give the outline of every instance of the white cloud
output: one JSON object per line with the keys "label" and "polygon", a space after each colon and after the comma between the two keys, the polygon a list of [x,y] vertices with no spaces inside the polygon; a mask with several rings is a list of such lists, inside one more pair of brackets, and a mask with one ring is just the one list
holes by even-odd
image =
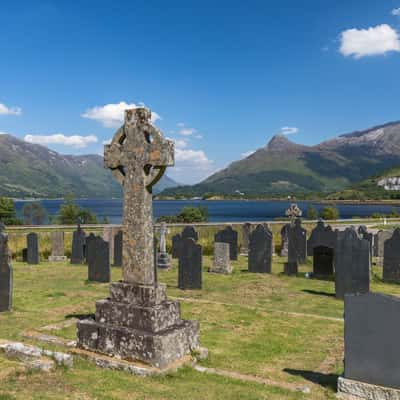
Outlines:
{"label": "white cloud", "polygon": [[400,7],[398,8],[396,8],[391,11],[391,14],[395,16],[400,16]]}
{"label": "white cloud", "polygon": [[[92,119],[102,123],[104,127],[111,128],[115,128],[120,126],[124,121],[124,111],[128,109],[133,109],[144,105],[141,103],[137,105],[133,103],[129,104],[123,101],[115,104],[108,104],[101,106],[96,106],[85,111],[81,116],[84,118]],[[152,115],[151,119],[153,123],[161,118],[156,112],[152,111]]]}
{"label": "white cloud", "polygon": [[243,153],[241,153],[241,158],[246,158],[253,154],[256,151],[254,150],[249,150],[251,151],[247,151]]}
{"label": "white cloud", "polygon": [[6,135],[10,133],[4,131],[0,131],[0,135]]}
{"label": "white cloud", "polygon": [[350,29],[342,32],[340,36],[341,42],[340,53],[345,56],[352,56],[357,59],[367,56],[382,55],[392,51],[400,52],[400,40],[398,32],[390,26],[386,24],[382,24],[375,27],[371,27],[367,29]]}
{"label": "white cloud", "polygon": [[196,130],[192,128],[183,128],[181,129],[180,129],[178,133],[181,135],[186,136],[190,136],[194,134],[195,132],[196,134]]}
{"label": "white cloud", "polygon": [[172,140],[174,141],[176,149],[181,149],[186,148],[188,144],[186,140],[182,139],[176,139]]}
{"label": "white cloud", "polygon": [[286,135],[295,134],[299,132],[299,128],[295,127],[291,127],[285,126],[280,129],[279,134]]}
{"label": "white cloud", "polygon": [[112,139],[111,138],[109,139],[103,140],[102,143],[103,145],[107,145],[111,143]]}
{"label": "white cloud", "polygon": [[2,103],[0,103],[0,115],[14,115],[16,116],[21,115],[22,111],[23,110],[19,107],[9,107]]}
{"label": "white cloud", "polygon": [[77,148],[85,148],[88,144],[93,143],[97,143],[98,139],[95,135],[82,136],[76,135],[67,136],[63,134],[59,133],[58,134],[46,135],[33,135],[29,134],[24,137],[24,139],[26,142],[44,145],[55,144],[74,147]]}

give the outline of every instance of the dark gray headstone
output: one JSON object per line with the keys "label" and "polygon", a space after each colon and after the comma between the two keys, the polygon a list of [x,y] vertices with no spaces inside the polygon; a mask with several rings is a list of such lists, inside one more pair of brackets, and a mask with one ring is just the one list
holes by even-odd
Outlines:
{"label": "dark gray headstone", "polygon": [[249,244],[251,229],[251,224],[247,222],[242,225],[242,237],[241,242],[240,253],[243,255],[248,255],[249,249]]}
{"label": "dark gray headstone", "polygon": [[361,225],[358,229],[358,235],[362,238],[368,241],[370,246],[370,255],[372,259],[373,251],[373,244],[374,236],[373,234],[368,232],[368,230],[366,226]]}
{"label": "dark gray headstone", "polygon": [[336,232],[332,230],[331,226],[325,226],[324,222],[321,219],[311,233],[310,237],[307,242],[307,256],[313,256],[314,248],[322,246],[333,249],[335,248],[337,236]]}
{"label": "dark gray headstone", "polygon": [[39,249],[38,236],[36,233],[32,232],[27,235],[27,263],[30,264],[34,265],[39,264]]}
{"label": "dark gray headstone", "polygon": [[86,248],[86,262],[87,264],[91,264],[94,262],[94,258],[95,254],[94,253],[95,247],[93,244],[96,238],[96,236],[92,233],[91,233],[85,238]]}
{"label": "dark gray headstone", "polygon": [[373,254],[377,259],[378,257],[377,263],[381,265],[382,265],[384,254],[384,245],[386,241],[387,240],[391,238],[393,234],[393,230],[380,230],[379,232],[374,235],[374,239]]}
{"label": "dark gray headstone", "polygon": [[198,232],[197,232],[193,226],[186,226],[183,230],[181,236],[182,239],[191,238],[192,238],[197,242],[199,238]]}
{"label": "dark gray headstone", "polygon": [[10,261],[10,255],[8,247],[8,236],[2,231],[0,231],[0,312],[9,311],[12,307],[13,278],[13,273]]}
{"label": "dark gray headstone", "polygon": [[109,251],[109,243],[99,236],[92,237],[91,234],[88,239],[87,246],[88,275],[88,281],[105,282],[110,282],[111,276],[110,262]]}
{"label": "dark gray headstone", "polygon": [[114,237],[114,266],[121,267],[122,265],[122,255],[123,237],[123,233],[121,229]]}
{"label": "dark gray headstone", "polygon": [[360,238],[354,228],[347,228],[346,230],[338,233],[337,243],[335,249],[335,289],[337,298],[343,299],[345,294],[351,294],[366,293],[369,291],[370,279],[370,243],[365,239]]}
{"label": "dark gray headstone", "polygon": [[400,336],[400,301],[398,297],[375,293],[369,293],[361,295],[345,295],[345,347],[344,378],[375,385],[400,389],[400,374],[399,370],[400,348],[397,344]]}
{"label": "dark gray headstone", "polygon": [[259,224],[254,231],[250,233],[249,240],[248,267],[249,272],[264,273],[271,273],[272,255],[272,232],[264,225]]}
{"label": "dark gray headstone", "polygon": [[182,245],[179,256],[178,285],[179,289],[202,289],[202,246],[196,243],[193,238],[187,238],[182,240]]}
{"label": "dark gray headstone", "polygon": [[[289,228],[289,233],[288,237],[289,241],[288,248],[288,257],[293,259],[294,261],[294,256],[299,264],[305,264],[307,257],[307,232],[301,225],[301,219],[297,218],[294,223],[295,224],[291,224]],[[290,253],[292,253],[291,257],[289,257]]]}
{"label": "dark gray headstone", "polygon": [[291,224],[286,224],[282,227],[281,232],[281,249],[280,253],[281,257],[287,257],[288,255],[288,233],[290,225]]}
{"label": "dark gray headstone", "polygon": [[227,226],[226,228],[220,231],[215,234],[214,239],[215,242],[228,243],[230,246],[230,259],[233,260],[237,260],[238,258],[238,235],[237,231],[233,230],[231,226]]}
{"label": "dark gray headstone", "polygon": [[23,262],[27,262],[27,248],[23,248],[22,251],[22,260]]}
{"label": "dark gray headstone", "polygon": [[81,264],[84,262],[85,256],[86,234],[81,228],[79,224],[77,230],[73,232],[72,246],[71,259],[71,264]]}
{"label": "dark gray headstone", "polygon": [[172,237],[172,249],[171,253],[173,259],[179,258],[179,250],[181,242],[181,235],[179,234],[177,234]]}
{"label": "dark gray headstone", "polygon": [[398,227],[393,233],[392,237],[384,242],[384,247],[383,270],[383,279],[384,281],[400,283],[400,230]]}
{"label": "dark gray headstone", "polygon": [[314,256],[313,257],[313,275],[316,277],[329,277],[333,275],[334,271],[334,249],[329,247],[323,246],[322,245],[314,248],[313,251]]}

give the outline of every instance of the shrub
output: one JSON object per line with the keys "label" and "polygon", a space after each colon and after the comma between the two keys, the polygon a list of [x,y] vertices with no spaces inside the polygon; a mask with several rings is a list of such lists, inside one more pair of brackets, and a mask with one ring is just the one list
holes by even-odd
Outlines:
{"label": "shrub", "polygon": [[336,206],[328,206],[324,208],[321,213],[321,218],[325,220],[335,220],[339,219],[339,212]]}

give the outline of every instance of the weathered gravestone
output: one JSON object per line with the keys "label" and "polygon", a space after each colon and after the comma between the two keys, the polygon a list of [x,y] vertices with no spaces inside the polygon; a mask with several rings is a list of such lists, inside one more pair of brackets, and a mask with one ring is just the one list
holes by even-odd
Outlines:
{"label": "weathered gravestone", "polygon": [[8,235],[4,231],[4,225],[0,223],[0,312],[9,311],[12,307],[13,278],[13,273],[10,261],[11,259],[8,246]]}
{"label": "weathered gravestone", "polygon": [[72,244],[71,259],[71,264],[82,264],[84,261],[85,257],[86,235],[85,233],[80,226],[80,224],[78,224],[77,230],[73,232]]}
{"label": "weathered gravestone", "polygon": [[181,289],[202,289],[202,246],[196,243],[193,238],[185,238],[182,242],[179,256],[178,273],[178,287]]}
{"label": "weathered gravestone", "polygon": [[357,231],[359,236],[360,237],[368,241],[370,246],[370,254],[372,260],[373,252],[373,244],[374,236],[372,233],[368,232],[368,228],[366,226],[360,225]]}
{"label": "weathered gravestone", "polygon": [[339,378],[338,385],[339,393],[356,396],[360,398],[377,399],[400,399],[400,391],[389,388],[400,389],[400,374],[399,370],[400,358],[400,348],[397,344],[400,336],[400,298],[378,293],[367,293],[360,295],[346,295],[344,313],[345,317],[344,356],[344,378]]}
{"label": "weathered gravestone", "polygon": [[199,324],[195,321],[181,320],[179,303],[175,301],[168,301],[166,295],[166,286],[157,282],[155,265],[152,201],[152,187],[160,179],[168,165],[173,165],[174,152],[172,142],[164,139],[160,131],[150,123],[151,112],[144,108],[125,111],[125,123],[116,133],[110,145],[105,145],[105,164],[124,187],[123,250],[123,262],[122,269],[123,281],[112,283],[110,287],[111,297],[96,303],[96,320],[82,320],[78,322],[78,347],[106,354],[127,360],[139,360],[162,370],[199,347]]}
{"label": "weathered gravestone", "polygon": [[305,264],[307,257],[307,233],[306,229],[302,228],[301,223],[301,219],[299,218],[289,227],[289,236],[288,234],[289,244],[288,253],[291,251],[295,252],[297,261],[300,264]]}
{"label": "weathered gravestone", "polygon": [[272,232],[264,225],[260,224],[251,232],[249,240],[249,244],[248,267],[249,272],[260,273],[271,273],[272,257]]}
{"label": "weathered gravestone", "polygon": [[336,244],[337,233],[329,226],[325,226],[323,221],[321,219],[315,228],[311,233],[310,237],[307,242],[307,253],[309,256],[313,256],[313,275],[323,277],[327,277],[333,275],[334,269],[334,251]]}
{"label": "weathered gravestone", "polygon": [[233,230],[231,226],[227,226],[226,228],[216,233],[214,237],[214,242],[224,243],[228,243],[230,246],[230,259],[233,260],[237,260],[238,258],[238,235],[237,231]]}
{"label": "weathered gravestone", "polygon": [[181,246],[183,240],[187,238],[193,238],[195,242],[197,242],[199,238],[198,232],[197,232],[193,226],[185,226],[181,234],[178,234],[172,237],[172,258],[179,258],[179,253]]}
{"label": "weathered gravestone", "polygon": [[385,241],[384,246],[383,271],[383,280],[389,282],[393,282],[400,283],[400,228],[395,229],[391,238]]}
{"label": "weathered gravestone", "polygon": [[251,231],[251,224],[247,222],[242,225],[242,235],[241,246],[240,251],[241,255],[248,255],[249,247],[249,238]]}
{"label": "weathered gravestone", "polygon": [[168,232],[168,229],[165,222],[161,222],[159,229],[160,237],[160,249],[157,255],[157,264],[158,268],[165,269],[171,268],[170,267],[170,260],[167,252],[166,243],[166,236]]}
{"label": "weathered gravestone", "polygon": [[288,239],[290,224],[286,224],[282,227],[281,232],[281,249],[280,253],[281,257],[287,257],[288,255]]}
{"label": "weathered gravestone", "polygon": [[123,234],[122,230],[119,230],[117,234],[114,237],[114,256],[113,265],[117,267],[121,267],[122,265],[122,256],[123,238]]}
{"label": "weathered gravestone", "polygon": [[393,234],[393,230],[381,230],[375,234],[374,239],[374,243],[373,254],[376,258],[376,260],[377,264],[382,265],[384,257],[384,245],[386,241],[387,240],[391,238]]}
{"label": "weathered gravestone", "polygon": [[22,260],[23,262],[27,262],[27,248],[23,248],[22,251]]}
{"label": "weathered gravestone", "polygon": [[228,243],[224,243],[214,242],[214,255],[213,264],[211,268],[210,266],[209,272],[216,273],[228,274],[232,273],[232,267],[230,261],[230,247]]}
{"label": "weathered gravestone", "polygon": [[49,261],[52,262],[57,262],[66,261],[67,257],[64,254],[64,232],[60,231],[55,231],[51,232],[51,254],[49,257]]}
{"label": "weathered gravestone", "polygon": [[88,267],[88,281],[105,282],[110,282],[111,271],[110,268],[109,243],[103,240],[102,237],[90,234],[87,240],[87,247],[86,247]]}
{"label": "weathered gravestone", "polygon": [[34,265],[39,264],[39,249],[38,236],[36,233],[32,232],[27,235],[27,263],[30,264]]}
{"label": "weathered gravestone", "polygon": [[347,228],[346,230],[338,233],[337,241],[335,249],[335,289],[337,298],[343,299],[345,294],[350,294],[365,293],[369,291],[370,279],[370,243],[365,239],[360,238],[354,228]]}

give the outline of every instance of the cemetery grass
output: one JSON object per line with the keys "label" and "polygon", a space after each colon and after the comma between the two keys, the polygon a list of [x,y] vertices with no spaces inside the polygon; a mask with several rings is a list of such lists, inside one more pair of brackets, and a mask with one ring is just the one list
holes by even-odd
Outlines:
{"label": "cemetery grass", "polygon": [[[227,276],[206,273],[212,259],[204,256],[203,291],[182,291],[176,288],[177,278],[176,261],[172,270],[159,272],[159,280],[168,284],[168,297],[181,299],[183,318],[196,319],[201,322],[201,343],[211,351],[209,358],[201,362],[202,366],[258,379],[254,382],[198,372],[189,367],[164,376],[145,378],[136,377],[124,372],[104,370],[76,356],[73,369],[58,368],[50,373],[20,371],[20,363],[0,357],[0,399],[219,399],[227,396],[232,399],[335,399],[336,379],[343,369],[343,303],[334,298],[334,282],[305,279],[304,273],[311,270],[311,264],[302,266],[298,277],[287,277],[280,274],[283,268],[283,258],[274,258],[273,275],[247,273],[247,258],[241,257],[234,264],[234,274]],[[23,331],[39,330],[44,326],[94,313],[95,300],[108,296],[108,284],[87,283],[87,267],[45,263],[36,267],[14,262],[14,312],[0,314],[0,339],[10,339],[66,352],[62,347],[23,338]],[[400,285],[381,283],[381,268],[375,267],[371,290],[400,295]],[[76,328],[72,325],[61,329],[41,332],[75,340]],[[120,269],[113,268],[113,280],[120,280]],[[312,393],[306,394],[297,390],[308,386]]]}

